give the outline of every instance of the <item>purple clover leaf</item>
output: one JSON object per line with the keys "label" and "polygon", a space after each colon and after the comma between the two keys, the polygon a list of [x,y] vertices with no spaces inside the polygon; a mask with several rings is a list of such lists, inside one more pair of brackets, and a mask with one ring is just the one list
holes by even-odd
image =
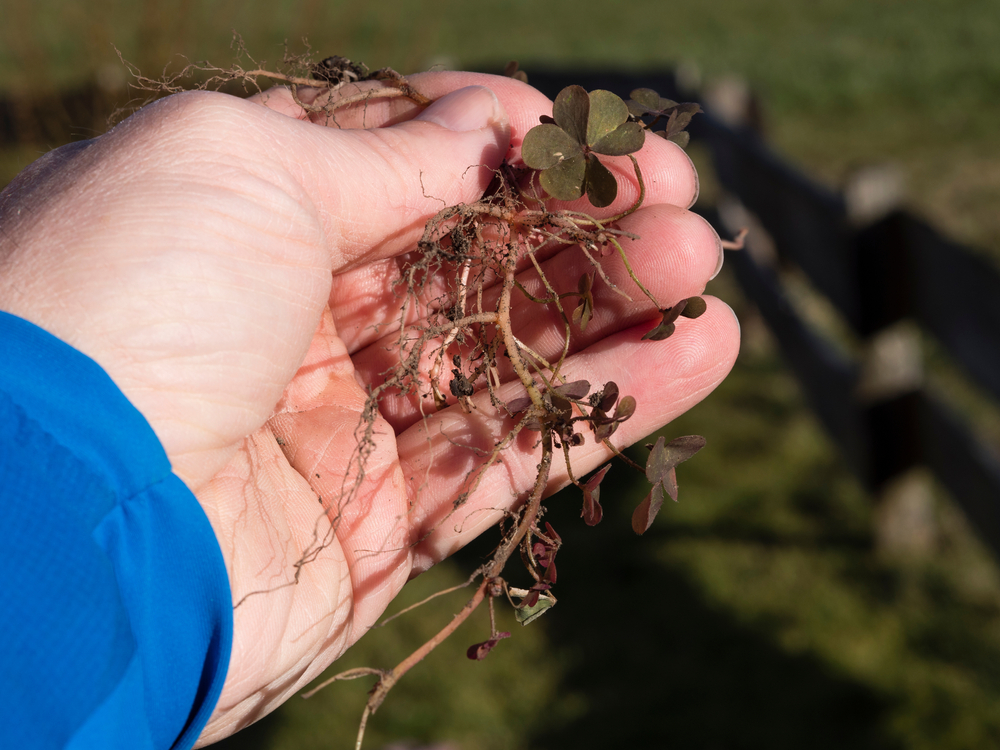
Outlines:
{"label": "purple clover leaf", "polygon": [[653,485],[650,492],[633,513],[632,522],[633,529],[639,536],[649,528],[663,504],[665,494],[676,502],[678,492],[675,467],[695,455],[706,444],[705,437],[692,435],[677,438],[668,443],[661,435],[653,447],[647,460],[646,469],[647,478]]}

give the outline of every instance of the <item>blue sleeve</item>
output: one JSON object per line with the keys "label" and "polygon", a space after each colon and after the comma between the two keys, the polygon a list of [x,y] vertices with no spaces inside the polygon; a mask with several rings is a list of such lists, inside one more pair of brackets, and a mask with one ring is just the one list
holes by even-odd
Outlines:
{"label": "blue sleeve", "polygon": [[232,640],[232,605],[228,578],[215,534],[194,496],[175,474],[152,428],[96,363],[31,323],[0,312],[0,636],[0,748],[27,748],[160,750],[192,747],[219,698],[228,665]]}

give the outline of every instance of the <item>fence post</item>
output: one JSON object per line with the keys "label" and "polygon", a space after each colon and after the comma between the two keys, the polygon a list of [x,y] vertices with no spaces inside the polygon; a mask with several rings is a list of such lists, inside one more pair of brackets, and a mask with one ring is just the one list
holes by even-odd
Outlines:
{"label": "fence post", "polygon": [[858,398],[868,405],[868,424],[874,457],[871,480],[876,496],[874,532],[876,548],[887,555],[917,557],[929,554],[936,544],[938,533],[935,518],[935,502],[931,477],[924,464],[920,439],[920,391],[924,384],[923,361],[920,332],[914,321],[904,320],[884,328],[870,337],[865,345],[857,393]]}
{"label": "fence post", "polygon": [[[932,478],[926,467],[920,439],[920,392],[925,383],[921,332],[914,319],[912,261],[905,246],[894,236],[887,236],[876,246],[856,242],[858,280],[861,302],[860,331],[869,334],[864,346],[857,397],[868,405],[870,437],[874,458],[871,482],[877,496],[874,530],[876,549],[890,556],[925,556],[933,550],[938,536]],[[893,167],[877,166],[858,170],[843,189],[848,217],[858,234],[899,207],[903,193],[901,176]]]}

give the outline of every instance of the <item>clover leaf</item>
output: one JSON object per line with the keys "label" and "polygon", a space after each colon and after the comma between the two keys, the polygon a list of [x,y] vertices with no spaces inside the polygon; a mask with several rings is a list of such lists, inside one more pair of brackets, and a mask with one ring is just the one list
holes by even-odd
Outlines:
{"label": "clover leaf", "polygon": [[651,449],[646,466],[646,477],[653,486],[650,492],[634,511],[631,524],[635,533],[641,535],[649,528],[663,504],[666,495],[676,502],[678,493],[675,466],[693,457],[706,443],[704,436],[691,435],[674,439],[667,444],[662,435]]}
{"label": "clover leaf", "polygon": [[591,478],[581,485],[584,497],[584,502],[581,514],[588,526],[593,526],[600,522],[603,516],[603,510],[600,504],[600,484],[612,465],[607,464],[594,474]]}
{"label": "clover leaf", "polygon": [[511,632],[503,632],[498,632],[488,640],[484,642],[472,645],[467,651],[467,657],[472,660],[482,661],[489,652],[495,647],[500,640],[511,637]]}
{"label": "clover leaf", "polygon": [[682,300],[672,307],[661,309],[662,320],[655,328],[645,334],[641,339],[656,341],[666,339],[674,333],[675,329],[674,324],[678,317],[697,318],[706,311],[707,305],[703,298],[697,296]]}
{"label": "clover leaf", "polygon": [[503,73],[503,75],[520,81],[526,83],[528,82],[528,77],[525,71],[519,69],[519,63],[513,60],[508,62]]}
{"label": "clover leaf", "polygon": [[683,148],[689,143],[690,135],[685,130],[694,115],[702,111],[698,103],[680,103],[662,97],[652,89],[643,88],[632,91],[627,106],[630,115],[635,118],[653,116],[650,128],[661,118],[668,118],[665,130],[655,131],[656,134],[679,145]]}
{"label": "clover leaf", "polygon": [[[617,429],[619,424],[627,420],[634,414],[637,404],[636,399],[631,396],[625,396],[618,402],[613,416],[609,416],[610,404],[606,408],[599,406],[593,408],[590,415],[591,426],[594,431],[596,440],[602,441],[610,437]],[[615,386],[614,397],[617,401],[617,386]],[[606,403],[611,400],[606,397],[602,401]]]}
{"label": "clover leaf", "polygon": [[592,291],[594,279],[596,272],[590,274],[584,273],[580,278],[578,282],[578,292],[580,300],[577,306],[572,313],[572,319],[579,327],[581,331],[585,331],[587,325],[592,318],[594,306],[594,301]]}
{"label": "clover leaf", "polygon": [[628,107],[622,99],[608,91],[598,90],[589,93],[580,86],[571,86],[561,90],[554,103],[552,117],[542,117],[542,123],[527,132],[522,145],[522,158],[527,166],[540,171],[539,181],[546,193],[559,200],[574,200],[586,195],[593,206],[602,207],[612,204],[617,195],[617,181],[595,155],[618,156],[634,153],[642,147],[645,135],[642,125],[630,119]]}

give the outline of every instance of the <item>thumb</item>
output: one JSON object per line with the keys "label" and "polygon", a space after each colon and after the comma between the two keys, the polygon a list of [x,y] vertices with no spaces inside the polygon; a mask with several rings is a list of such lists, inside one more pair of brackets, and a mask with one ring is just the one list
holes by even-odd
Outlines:
{"label": "thumb", "polygon": [[[419,239],[427,220],[446,206],[475,201],[482,195],[509,149],[510,129],[507,114],[492,90],[481,86],[468,86],[445,95],[409,121],[387,127],[363,130],[310,129],[323,142],[310,152],[316,155],[305,175],[307,187],[323,218],[335,272],[408,251]],[[301,164],[295,171],[303,174]]]}

